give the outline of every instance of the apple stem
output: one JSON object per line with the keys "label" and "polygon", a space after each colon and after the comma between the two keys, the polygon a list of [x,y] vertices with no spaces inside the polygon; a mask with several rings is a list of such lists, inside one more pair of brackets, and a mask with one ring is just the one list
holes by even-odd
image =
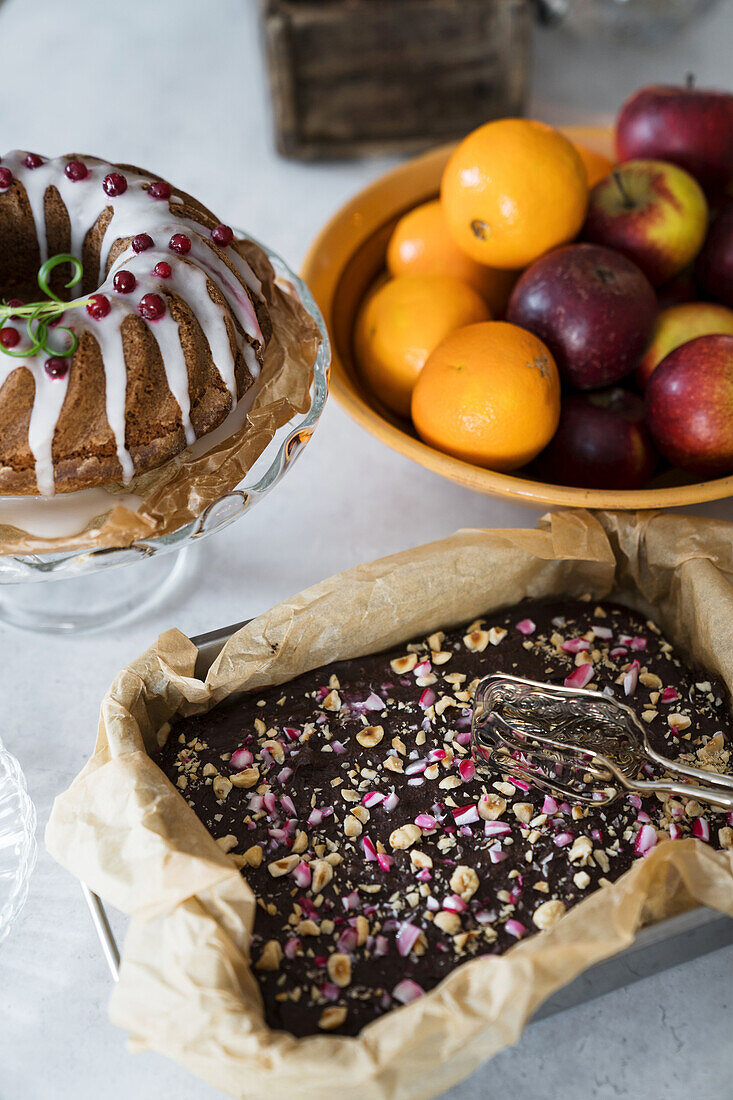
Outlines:
{"label": "apple stem", "polygon": [[633,202],[625,186],[619,171],[614,171],[612,174],[622,198],[624,206],[629,209],[633,207]]}
{"label": "apple stem", "polygon": [[693,72],[688,72],[686,75],[686,81],[685,81],[687,89],[692,89],[695,87],[696,77]]}

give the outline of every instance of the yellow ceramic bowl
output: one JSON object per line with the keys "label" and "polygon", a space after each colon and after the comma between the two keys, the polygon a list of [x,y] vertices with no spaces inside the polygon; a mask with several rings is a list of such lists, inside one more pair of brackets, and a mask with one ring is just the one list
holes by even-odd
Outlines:
{"label": "yellow ceramic bowl", "polygon": [[[306,258],[302,274],[324,316],[332,340],[332,392],[345,411],[382,442],[429,469],[473,490],[527,504],[604,509],[645,509],[675,507],[724,498],[733,494],[733,476],[698,483],[679,471],[666,471],[643,490],[596,490],[568,487],[530,480],[520,474],[502,474],[462,461],[432,448],[418,438],[411,424],[388,411],[362,379],[353,356],[353,326],[358,309],[369,287],[383,274],[387,243],[398,218],[415,206],[438,196],[441,174],[454,146],[445,146],[418,157],[381,176],[341,208],[318,235]],[[608,155],[612,155],[611,133],[607,130],[577,127],[565,129],[569,137]]]}

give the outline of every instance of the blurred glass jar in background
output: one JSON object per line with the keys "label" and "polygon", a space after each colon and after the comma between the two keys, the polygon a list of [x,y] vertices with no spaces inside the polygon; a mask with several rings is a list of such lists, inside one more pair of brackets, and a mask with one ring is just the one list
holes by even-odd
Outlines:
{"label": "blurred glass jar in background", "polygon": [[692,21],[716,5],[719,0],[535,0],[541,21],[549,25],[558,25],[582,38],[595,39],[602,36],[624,44],[646,44],[672,37]]}

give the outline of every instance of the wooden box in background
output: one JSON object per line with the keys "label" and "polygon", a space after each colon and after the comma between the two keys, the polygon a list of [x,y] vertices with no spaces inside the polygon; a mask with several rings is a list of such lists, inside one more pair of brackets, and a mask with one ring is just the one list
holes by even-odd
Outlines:
{"label": "wooden box in background", "polygon": [[522,114],[527,84],[532,13],[530,0],[260,0],[278,150],[286,156],[310,158],[411,151],[460,137],[492,117]]}

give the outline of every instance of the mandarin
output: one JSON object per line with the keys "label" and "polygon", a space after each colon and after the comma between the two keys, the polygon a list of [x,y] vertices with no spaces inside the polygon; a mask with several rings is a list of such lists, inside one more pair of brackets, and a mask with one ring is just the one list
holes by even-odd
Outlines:
{"label": "mandarin", "polygon": [[579,142],[572,142],[585,167],[589,189],[612,172],[614,166],[613,161],[608,157],[591,149]]}
{"label": "mandarin", "polygon": [[364,302],[357,318],[354,337],[356,356],[369,385],[388,408],[402,416],[409,417],[412,389],[428,356],[443,339],[457,328],[491,318],[485,302],[473,288],[453,276],[432,274],[399,275],[377,288]]}
{"label": "mandarin", "polygon": [[428,358],[412,393],[412,419],[418,434],[428,444],[463,460],[498,471],[510,471],[526,464],[547,445],[557,429],[560,413],[560,381],[556,365],[547,347],[533,334],[507,322],[484,322],[459,329],[442,341]]}
{"label": "mandarin", "polygon": [[517,119],[501,119],[486,124],[468,135],[453,152],[444,171],[441,186],[441,202],[450,230],[457,245],[478,262],[500,268],[522,268],[549,250],[574,238],[582,227],[588,203],[588,181],[583,161],[572,143],[556,129],[537,121]]}
{"label": "mandarin", "polygon": [[388,269],[393,276],[405,274],[439,274],[452,275],[473,287],[486,301],[493,316],[503,315],[512,289],[520,273],[514,271],[491,268],[471,258],[457,246],[450,233],[440,201],[436,199],[417,206],[402,217],[396,225],[388,244],[386,261]]}

